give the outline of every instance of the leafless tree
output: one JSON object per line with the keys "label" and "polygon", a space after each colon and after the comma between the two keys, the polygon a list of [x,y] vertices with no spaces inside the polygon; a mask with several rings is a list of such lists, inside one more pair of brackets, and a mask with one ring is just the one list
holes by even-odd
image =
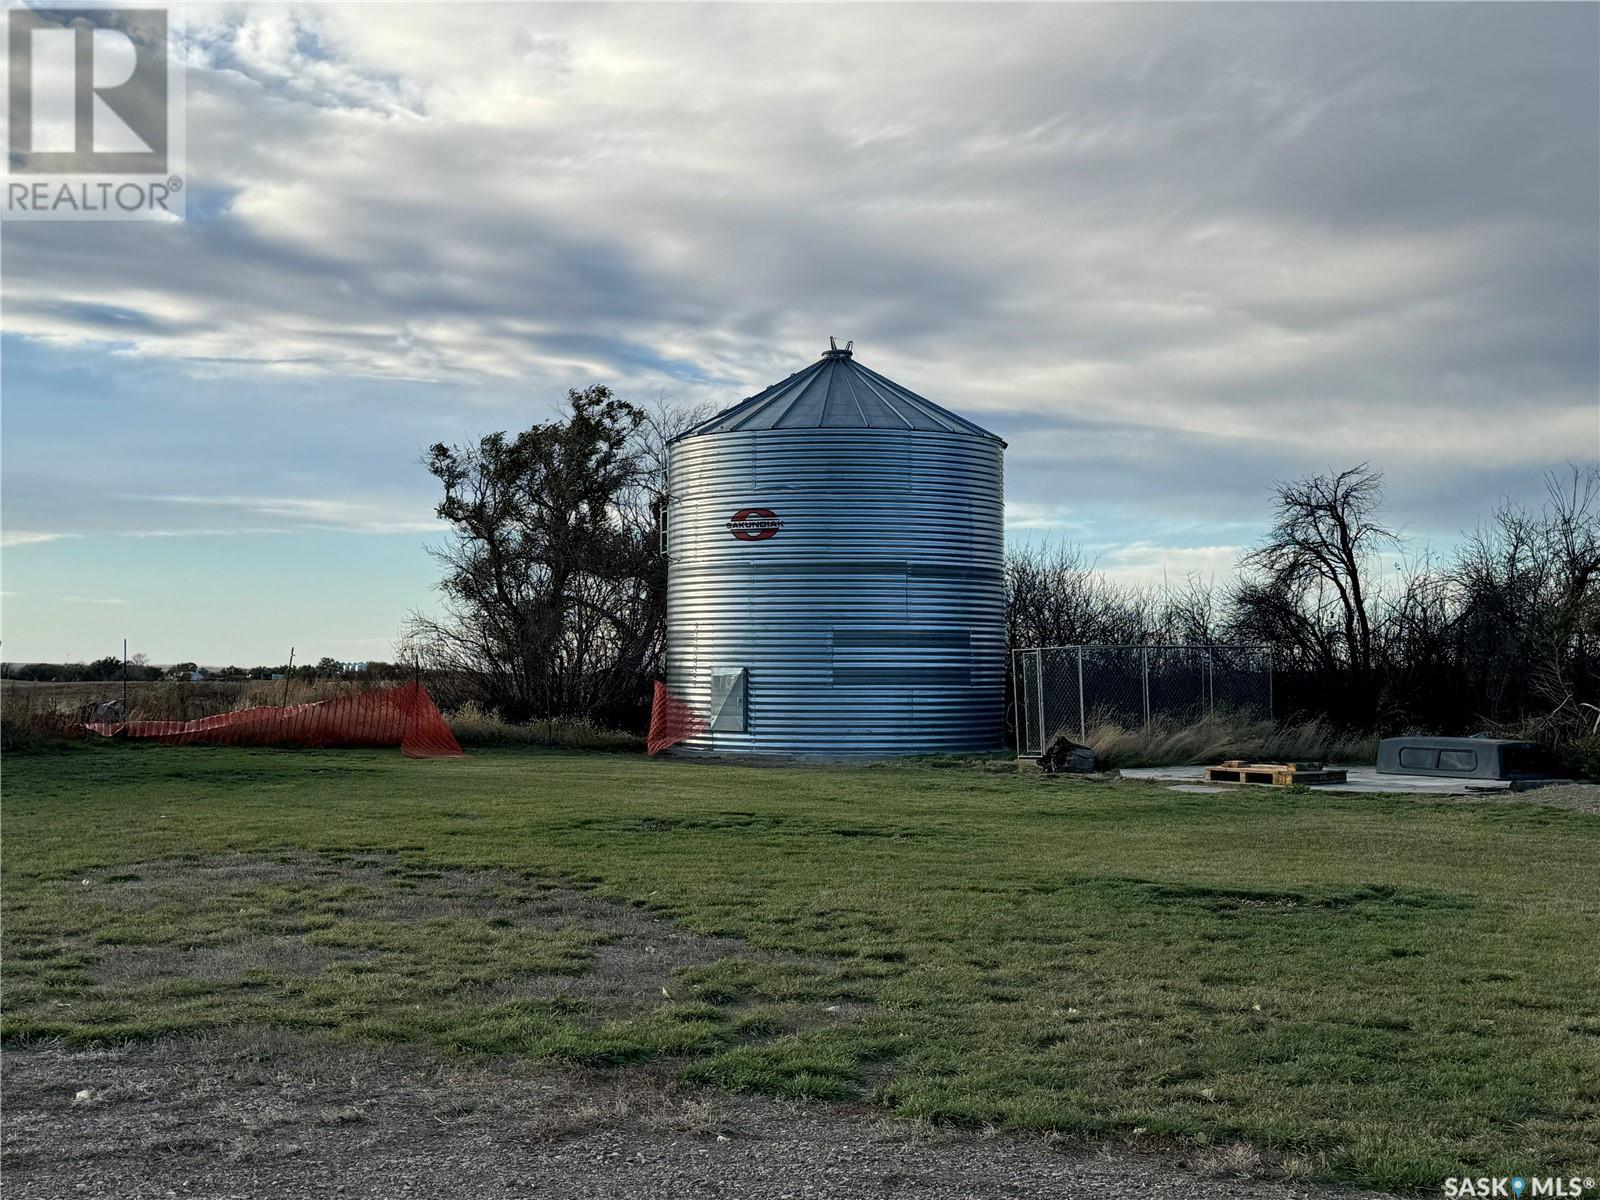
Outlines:
{"label": "leafless tree", "polygon": [[1536,512],[1507,502],[1472,533],[1448,576],[1457,594],[1458,653],[1473,692],[1482,697],[1483,717],[1496,722],[1538,714],[1553,737],[1592,727],[1597,716],[1595,648],[1600,642],[1600,468],[1590,465],[1546,477],[1547,502]]}
{"label": "leafless tree", "polygon": [[1027,647],[1093,643],[1131,644],[1142,640],[1149,626],[1150,597],[1139,589],[1119,587],[1096,570],[1079,549],[1065,543],[1039,547],[1022,547],[1009,552],[1005,565],[1007,634],[1011,647]]}
{"label": "leafless tree", "polygon": [[1246,639],[1266,642],[1330,674],[1345,674],[1359,700],[1370,706],[1375,701],[1372,573],[1375,553],[1396,543],[1395,535],[1380,520],[1383,496],[1381,474],[1365,463],[1339,472],[1275,484],[1274,523],[1263,541],[1241,560],[1242,577],[1234,597],[1235,624]]}

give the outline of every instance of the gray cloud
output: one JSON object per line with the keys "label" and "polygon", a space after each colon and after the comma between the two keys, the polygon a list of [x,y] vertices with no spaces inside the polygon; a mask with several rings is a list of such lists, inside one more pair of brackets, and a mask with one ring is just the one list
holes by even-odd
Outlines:
{"label": "gray cloud", "polygon": [[[1073,6],[938,8],[395,7],[197,9],[191,16],[189,159],[198,217],[172,228],[25,225],[7,231],[7,331],[64,345],[113,345],[131,359],[175,358],[206,379],[285,377],[440,382],[465,398],[489,384],[542,394],[603,378],[634,392],[731,402],[797,368],[831,333],[852,336],[868,364],[988,423],[1011,440],[1012,496],[1036,514],[1098,505],[1102,525],[1249,521],[1272,477],[1370,458],[1388,469],[1396,499],[1436,530],[1467,524],[1498,489],[1527,492],[1545,467],[1598,453],[1596,218],[1600,165],[1594,6]],[[1201,549],[1235,542],[1193,531]]]}

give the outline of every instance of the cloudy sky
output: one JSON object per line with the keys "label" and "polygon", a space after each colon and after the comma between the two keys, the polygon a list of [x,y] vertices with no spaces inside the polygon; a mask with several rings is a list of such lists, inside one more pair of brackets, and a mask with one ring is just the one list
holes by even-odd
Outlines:
{"label": "cloudy sky", "polygon": [[730,404],[805,365],[835,336],[854,339],[860,361],[1007,437],[1011,537],[1072,539],[1127,578],[1220,572],[1260,530],[1271,479],[1369,459],[1387,473],[1392,513],[1415,545],[1446,546],[1501,495],[1536,498],[1544,470],[1600,455],[1600,6],[631,6],[353,5],[191,6],[186,30],[189,220],[182,225],[9,224],[2,233],[6,660],[116,652],[124,635],[154,661],[281,662],[293,643],[301,657],[384,658],[408,610],[431,605],[432,488],[416,460],[423,445],[545,419],[568,387],[604,382],[637,400]]}

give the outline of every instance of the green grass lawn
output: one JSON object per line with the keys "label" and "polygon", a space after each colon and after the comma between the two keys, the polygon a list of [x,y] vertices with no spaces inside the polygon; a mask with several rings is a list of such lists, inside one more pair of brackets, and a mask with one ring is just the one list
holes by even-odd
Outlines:
{"label": "green grass lawn", "polygon": [[[7,758],[4,779],[5,1037],[112,1040],[254,1022],[325,1031],[330,1036],[415,1041],[457,1052],[610,1063],[662,1059],[691,1081],[795,1095],[868,1098],[905,1115],[1115,1138],[1247,1142],[1284,1170],[1395,1188],[1437,1188],[1448,1175],[1600,1173],[1600,819],[1552,808],[1246,789],[1220,796],[1175,793],[1154,785],[1053,780],[977,767],[743,768],[564,753],[486,752],[462,761],[405,761],[397,753],[169,749],[106,744]],[[501,869],[502,892],[574,885],[646,906],[699,933],[738,936],[748,948],[680,970],[652,1007],[604,1014],[567,995],[505,997],[492,986],[499,977],[582,975],[605,936],[574,928],[525,927],[470,905],[415,921],[383,918],[385,896],[468,869]],[[158,863],[220,855],[327,864],[326,872],[286,870],[164,902],[126,903],[117,889]],[[309,961],[240,962],[199,973],[105,975],[99,961],[114,951],[222,951],[267,937],[280,953],[303,943]],[[340,863],[385,863],[354,875]]]}

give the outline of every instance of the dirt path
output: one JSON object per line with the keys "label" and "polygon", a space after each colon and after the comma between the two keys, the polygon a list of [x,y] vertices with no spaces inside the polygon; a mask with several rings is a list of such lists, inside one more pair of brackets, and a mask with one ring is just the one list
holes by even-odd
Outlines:
{"label": "dirt path", "polygon": [[1370,1194],[1249,1180],[1250,1155],[1225,1149],[1184,1164],[1165,1154],[1085,1149],[1034,1138],[958,1134],[886,1118],[870,1109],[680,1092],[650,1073],[574,1073],[506,1064],[464,1065],[408,1049],[332,1046],[293,1035],[273,1033],[201,1040],[172,1039],[105,1050],[70,1051],[54,1046],[15,1047],[4,1054],[6,1200],[72,1197],[192,1197],[223,1198],[372,1197],[738,1198],[975,1200],[992,1197],[1145,1197],[1158,1200],[1225,1195],[1245,1200],[1352,1199]]}

